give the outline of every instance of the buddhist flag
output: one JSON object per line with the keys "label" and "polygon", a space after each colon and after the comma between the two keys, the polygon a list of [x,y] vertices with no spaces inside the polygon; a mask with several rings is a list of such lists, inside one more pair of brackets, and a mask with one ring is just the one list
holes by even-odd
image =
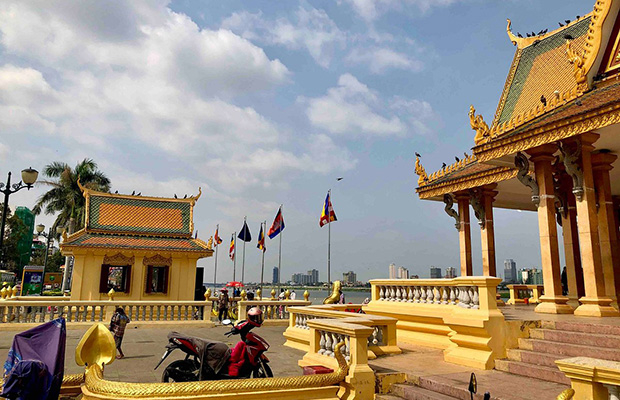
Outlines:
{"label": "buddhist flag", "polygon": [[222,239],[220,238],[218,233],[219,229],[219,224],[216,230],[214,237],[215,245],[216,246],[222,243]]}
{"label": "buddhist flag", "polygon": [[247,225],[247,223],[244,219],[244,224],[241,230],[238,235],[238,238],[245,242],[248,242],[252,240],[251,234]]}
{"label": "buddhist flag", "polygon": [[285,227],[284,221],[283,219],[281,207],[280,207],[276,216],[268,233],[269,238],[271,239],[275,238],[278,234],[280,234]]}
{"label": "buddhist flag", "polygon": [[235,257],[235,236],[236,235],[232,234],[230,246],[229,251],[229,255],[230,259],[234,261]]}
{"label": "buddhist flag", "polygon": [[265,242],[265,238],[263,229],[263,225],[261,222],[260,234],[259,232],[257,248],[263,251],[264,252],[266,251]]}
{"label": "buddhist flag", "polygon": [[320,219],[319,223],[320,227],[321,227],[329,223],[337,220],[336,216],[331,203],[330,197],[330,193],[328,192],[324,205]]}

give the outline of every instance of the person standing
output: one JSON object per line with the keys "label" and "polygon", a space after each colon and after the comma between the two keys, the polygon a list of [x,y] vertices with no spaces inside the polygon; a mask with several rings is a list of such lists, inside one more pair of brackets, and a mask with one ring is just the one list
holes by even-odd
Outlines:
{"label": "person standing", "polygon": [[113,334],[115,342],[116,348],[119,354],[115,357],[118,359],[121,359],[125,357],[121,347],[126,325],[130,323],[130,319],[126,314],[123,308],[117,307],[115,312],[111,320],[110,324],[109,329]]}
{"label": "person standing", "polygon": [[293,289],[290,295],[290,300],[296,300],[296,294],[294,289]]}
{"label": "person standing", "polygon": [[344,294],[341,289],[340,291],[339,304],[345,304],[345,298]]}
{"label": "person standing", "polygon": [[218,300],[218,318],[220,323],[227,317],[228,313],[229,301],[230,301],[228,293],[228,289],[222,288]]}

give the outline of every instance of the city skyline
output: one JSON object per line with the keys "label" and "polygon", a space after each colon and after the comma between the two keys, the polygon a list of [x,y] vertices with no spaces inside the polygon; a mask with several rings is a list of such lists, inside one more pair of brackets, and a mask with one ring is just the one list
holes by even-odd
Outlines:
{"label": "city skyline", "polygon": [[[384,3],[368,14],[354,2],[293,1],[284,3],[231,1],[223,3],[149,2],[115,3],[107,7],[85,1],[69,7],[6,0],[0,7],[0,81],[3,140],[0,146],[0,173],[17,172],[29,166],[41,171],[46,164],[59,160],[73,166],[84,158],[93,158],[112,181],[112,191],[169,197],[204,191],[195,208],[195,225],[199,238],[207,241],[219,223],[222,238],[241,228],[244,215],[254,236],[263,220],[270,224],[281,203],[286,224],[282,241],[282,277],[314,267],[326,275],[327,229],[317,225],[326,191],[332,188],[332,203],[339,220],[331,226],[332,276],[354,269],[360,280],[386,277],[389,259],[409,269],[410,274],[427,275],[427,265],[459,266],[458,236],[441,203],[421,202],[414,194],[413,152],[420,152],[429,173],[473,145],[473,135],[467,114],[471,103],[489,121],[495,110],[515,51],[505,32],[506,17],[511,17],[515,32],[553,26],[568,16],[584,12],[582,3],[556,0],[513,2],[430,2]],[[499,210],[494,213],[496,229],[496,260],[523,253],[522,265],[540,265],[539,239],[525,233],[537,229],[536,213]],[[11,206],[31,206],[47,188],[41,185],[11,196]],[[260,280],[260,250],[247,246],[246,280]],[[472,229],[474,275],[481,272],[480,235]],[[266,265],[278,265],[278,240],[267,240]],[[220,253],[218,277],[232,279],[232,263]],[[213,258],[198,261],[208,277],[213,273]],[[40,215],[36,222],[51,226],[54,216]],[[480,20],[476,29],[470,29],[472,19]],[[483,5],[486,18],[478,18]]]}

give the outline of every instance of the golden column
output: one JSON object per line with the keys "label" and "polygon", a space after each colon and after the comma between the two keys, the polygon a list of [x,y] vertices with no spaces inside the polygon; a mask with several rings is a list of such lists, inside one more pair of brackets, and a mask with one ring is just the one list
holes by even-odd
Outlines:
{"label": "golden column", "polygon": [[496,277],[496,261],[495,252],[494,229],[493,206],[494,197],[499,193],[493,189],[497,188],[497,184],[491,184],[482,188],[482,204],[484,208],[484,223],[481,227],[481,241],[482,255],[483,275],[486,276]]}
{"label": "golden column", "polygon": [[603,152],[592,154],[592,164],[594,181],[598,203],[598,227],[604,279],[605,283],[606,295],[612,299],[612,306],[617,309],[618,308],[617,297],[618,287],[620,279],[615,279],[616,274],[620,274],[620,255],[618,243],[617,226],[614,216],[614,209],[611,191],[611,186],[609,172],[613,168],[612,163],[617,159],[616,155]]}
{"label": "golden column", "polygon": [[584,277],[585,296],[580,299],[581,305],[574,311],[574,315],[585,316],[620,316],[619,312],[611,306],[612,299],[606,296],[603,270],[598,229],[598,222],[591,157],[591,153],[594,148],[593,143],[598,139],[599,135],[594,133],[581,134],[577,141],[568,141],[563,143],[564,163],[567,171],[574,179],[573,191],[576,197],[579,239]]}
{"label": "golden column", "polygon": [[527,151],[534,165],[536,180],[539,187],[539,193],[540,201],[537,209],[541,252],[541,259],[545,294],[540,297],[541,303],[535,308],[535,312],[561,314],[572,313],[573,309],[567,304],[568,298],[563,296],[562,289],[558,239],[556,222],[554,184],[552,169],[553,154],[558,148],[554,145],[544,145]]}
{"label": "golden column", "polygon": [[579,298],[585,295],[583,279],[583,270],[581,264],[578,235],[576,207],[574,197],[570,194],[566,213],[562,213],[562,230],[565,256],[565,260],[567,271],[568,295],[569,300],[568,303],[571,307],[576,308],[579,306]]}
{"label": "golden column", "polygon": [[460,224],[459,229],[460,258],[461,270],[461,276],[473,276],[473,271],[471,241],[470,215],[469,204],[469,195],[465,192],[458,192],[454,194],[458,204],[459,220]]}

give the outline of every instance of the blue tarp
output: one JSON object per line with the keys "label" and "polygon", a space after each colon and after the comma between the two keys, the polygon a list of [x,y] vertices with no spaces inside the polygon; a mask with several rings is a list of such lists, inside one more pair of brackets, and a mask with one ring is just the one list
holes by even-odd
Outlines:
{"label": "blue tarp", "polygon": [[15,335],[13,343],[4,366],[4,373],[5,383],[0,396],[10,399],[25,400],[54,400],[58,399],[64,373],[64,362],[66,339],[66,327],[64,319],[60,318]]}

